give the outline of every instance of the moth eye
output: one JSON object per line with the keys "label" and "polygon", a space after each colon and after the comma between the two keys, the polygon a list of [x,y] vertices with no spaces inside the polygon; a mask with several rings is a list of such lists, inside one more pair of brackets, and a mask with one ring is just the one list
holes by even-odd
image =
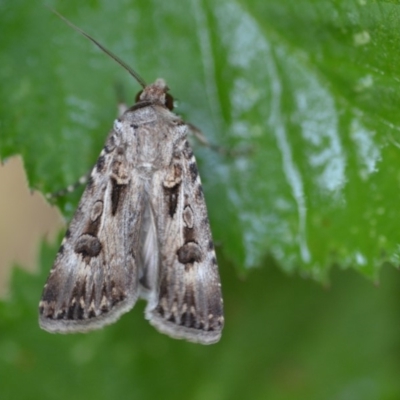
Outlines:
{"label": "moth eye", "polygon": [[165,104],[165,105],[168,109],[172,111],[174,108],[174,100],[172,96],[170,94],[166,93]]}
{"label": "moth eye", "polygon": [[138,92],[135,98],[135,103],[139,102],[141,94],[142,94],[143,90],[139,91],[141,92]]}

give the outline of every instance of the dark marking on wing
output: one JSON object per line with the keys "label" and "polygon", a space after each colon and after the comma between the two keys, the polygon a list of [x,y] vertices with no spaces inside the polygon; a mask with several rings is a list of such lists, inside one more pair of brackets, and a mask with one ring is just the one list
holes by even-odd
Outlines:
{"label": "dark marking on wing", "polygon": [[85,234],[96,237],[100,226],[101,219],[98,219],[94,221],[88,221],[84,234]]}
{"label": "dark marking on wing", "polygon": [[[45,308],[43,305],[39,307],[39,311],[41,315],[42,315],[46,318],[53,318],[54,312],[54,304],[46,303],[46,315],[45,312]],[[44,300],[41,301],[45,302]]]}
{"label": "dark marking on wing", "polygon": [[163,186],[165,196],[167,204],[168,210],[168,212],[171,218],[174,216],[177,208],[177,204],[179,195],[180,183],[179,183],[172,187],[167,187]]}
{"label": "dark marking on wing", "polygon": [[[58,299],[59,293],[59,289],[56,281],[55,283],[47,284],[43,293],[42,298],[41,300],[46,303],[50,303],[55,301]],[[51,276],[50,274],[49,281],[51,280]]]}
{"label": "dark marking on wing", "polygon": [[105,153],[109,153],[113,151],[114,150],[116,145],[115,144],[115,138],[114,134],[112,134],[107,141],[104,147],[104,149]]}
{"label": "dark marking on wing", "polygon": [[92,176],[89,176],[86,187],[88,189],[86,190],[91,190],[93,187],[94,181]]}
{"label": "dark marking on wing", "polygon": [[182,314],[181,319],[181,325],[182,325],[189,328],[196,328],[196,320],[195,316],[192,312],[188,311],[186,311]]}
{"label": "dark marking on wing", "polygon": [[116,304],[122,301],[126,298],[126,295],[118,287],[114,281],[111,281],[111,291],[110,295],[111,299],[111,305],[112,307]]}
{"label": "dark marking on wing", "polygon": [[84,234],[79,237],[79,238],[76,243],[74,250],[77,253],[82,254],[83,257],[95,257],[99,255],[101,251],[102,247],[102,246],[98,238],[89,234]]}
{"label": "dark marking on wing", "polygon": [[166,320],[173,323],[177,323],[176,319],[174,314],[171,314],[169,318]]}
{"label": "dark marking on wing", "polygon": [[[95,286],[93,283],[89,298],[88,299],[88,305],[91,305],[92,301],[95,305],[96,299]],[[89,310],[87,317],[88,318],[95,318],[96,316],[95,308],[91,307]]]}
{"label": "dark marking on wing", "polygon": [[164,317],[165,313],[165,312],[162,306],[160,305],[158,305],[157,310],[157,311],[161,317]]}
{"label": "dark marking on wing", "polygon": [[[66,307],[64,303],[61,309],[57,314],[55,317],[58,321],[59,320],[66,319],[67,314],[66,311]],[[54,319],[54,316],[53,317]]]}
{"label": "dark marking on wing", "polygon": [[201,200],[202,200],[204,196],[203,193],[203,189],[201,184],[199,184],[196,189],[195,195],[196,199]]}
{"label": "dark marking on wing", "polygon": [[198,174],[198,170],[195,162],[194,162],[189,165],[189,168],[192,181],[193,182],[195,182],[197,178]]}
{"label": "dark marking on wing", "polygon": [[77,319],[80,320],[84,319],[84,309],[79,301],[78,300],[77,311]]}
{"label": "dark marking on wing", "polygon": [[195,230],[192,228],[184,227],[183,234],[184,238],[184,242],[186,243],[190,242],[194,242],[196,238]]}
{"label": "dark marking on wing", "polygon": [[199,245],[193,242],[189,242],[180,247],[177,252],[178,260],[180,263],[185,264],[197,262],[200,262],[202,259],[202,253],[201,249]]}
{"label": "dark marking on wing", "polygon": [[92,288],[91,293],[89,299],[89,305],[91,302],[95,302],[96,298],[96,293],[95,286],[96,285],[92,284]]}
{"label": "dark marking on wing", "polygon": [[69,320],[73,320],[76,319],[75,316],[75,312],[77,304],[78,303],[74,302],[70,305],[69,305],[68,309],[67,309],[65,314],[65,318]]}
{"label": "dark marking on wing", "polygon": [[73,320],[74,319],[78,319],[80,315],[81,316],[81,320],[83,316],[83,311],[79,300],[82,289],[82,284],[78,281],[73,288],[68,307],[68,309],[66,313],[66,318],[69,319]]}
{"label": "dark marking on wing", "polygon": [[100,156],[97,161],[96,164],[96,168],[98,173],[100,173],[104,172],[105,162],[105,156]]}
{"label": "dark marking on wing", "polygon": [[112,178],[111,181],[112,185],[111,196],[111,205],[112,213],[113,217],[116,214],[119,204],[122,204],[125,193],[126,195],[127,184],[119,185],[116,180]]}
{"label": "dark marking on wing", "polygon": [[[107,287],[106,282],[103,282],[102,291],[101,290],[102,295],[101,299],[103,300],[104,298],[108,299]],[[105,313],[109,311],[109,309],[108,304],[102,304],[100,311],[103,313]]]}
{"label": "dark marking on wing", "polygon": [[196,328],[196,315],[195,300],[193,286],[191,285],[187,285],[185,289],[186,289],[185,298],[186,310],[182,313],[181,318],[181,325],[185,326],[189,328]]}
{"label": "dark marking on wing", "polygon": [[194,155],[192,150],[188,141],[186,139],[185,143],[185,147],[183,151],[184,157],[188,160],[190,160],[193,156]]}
{"label": "dark marking on wing", "polygon": [[167,279],[168,278],[164,277],[161,282],[159,290],[159,297],[160,299],[167,296],[168,294],[168,284]]}

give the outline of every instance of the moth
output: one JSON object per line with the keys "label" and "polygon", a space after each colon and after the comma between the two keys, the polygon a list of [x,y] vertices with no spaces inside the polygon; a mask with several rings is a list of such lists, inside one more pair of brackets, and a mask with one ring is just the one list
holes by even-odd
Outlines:
{"label": "moth", "polygon": [[39,323],[41,328],[53,333],[85,332],[101,328],[114,322],[131,309],[139,298],[147,300],[145,316],[156,329],[174,338],[210,345],[220,339],[224,323],[221,286],[203,191],[194,155],[187,138],[190,128],[173,111],[173,100],[163,79],[158,79],[148,86],[137,73],[86,33],[55,12],[70,25],[98,46],[126,69],[144,89],[139,93],[133,106],[129,108],[116,120],[90,176],[76,212],[65,235],[44,288],[39,307]]}

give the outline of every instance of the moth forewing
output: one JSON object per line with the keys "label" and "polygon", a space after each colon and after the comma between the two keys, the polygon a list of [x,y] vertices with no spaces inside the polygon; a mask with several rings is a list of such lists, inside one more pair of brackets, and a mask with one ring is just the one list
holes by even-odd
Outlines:
{"label": "moth forewing", "polygon": [[139,296],[147,299],[146,316],[158,330],[173,337],[203,344],[216,343],[220,338],[224,322],[220,282],[203,193],[194,155],[187,140],[188,127],[166,107],[171,101],[167,92],[168,88],[162,78],[144,88],[136,104],[117,119],[90,177],[89,182],[63,241],[44,289],[40,307],[39,326],[50,332],[68,333],[89,331],[114,322],[133,307]]}
{"label": "moth forewing", "polygon": [[[143,183],[138,175],[127,177],[125,172],[129,167],[129,161],[117,150],[126,143],[123,136],[116,128],[110,135],[90,176],[89,182],[63,241],[45,287],[40,305],[40,326],[51,332],[67,333],[72,332],[83,332],[100,328],[115,321],[124,313],[131,309],[139,296],[137,264],[134,256],[139,250],[139,231],[141,223],[140,208],[143,208]],[[131,202],[135,204],[139,211],[132,215]],[[132,192],[133,187],[138,189]]]}
{"label": "moth forewing", "polygon": [[157,329],[174,337],[206,344],[218,341],[223,327],[223,315],[220,282],[215,253],[201,183],[193,153],[186,138],[175,143],[172,160],[168,166],[155,172],[151,200],[158,225],[157,229],[160,245],[161,258],[164,262],[159,271],[160,277],[157,302],[149,302],[146,311],[146,316]]}

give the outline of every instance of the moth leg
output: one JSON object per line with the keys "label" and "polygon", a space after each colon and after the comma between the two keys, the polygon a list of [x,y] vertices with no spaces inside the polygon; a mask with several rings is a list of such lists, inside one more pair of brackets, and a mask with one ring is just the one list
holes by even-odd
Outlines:
{"label": "moth leg", "polygon": [[191,123],[186,123],[189,129],[189,133],[195,137],[201,144],[222,155],[235,157],[236,156],[245,155],[251,152],[252,148],[250,147],[244,149],[228,148],[211,144],[205,136],[201,130]]}
{"label": "moth leg", "polygon": [[54,199],[65,196],[66,195],[73,192],[78,188],[83,185],[85,185],[88,181],[90,176],[90,172],[89,172],[84,175],[80,177],[78,181],[73,184],[72,184],[65,188],[57,191],[56,192],[48,193],[45,195],[47,199]]}
{"label": "moth leg", "polygon": [[187,125],[189,129],[189,133],[191,134],[203,145],[210,148],[214,148],[213,147],[208,140],[201,130],[194,125],[190,123],[187,123]]}

